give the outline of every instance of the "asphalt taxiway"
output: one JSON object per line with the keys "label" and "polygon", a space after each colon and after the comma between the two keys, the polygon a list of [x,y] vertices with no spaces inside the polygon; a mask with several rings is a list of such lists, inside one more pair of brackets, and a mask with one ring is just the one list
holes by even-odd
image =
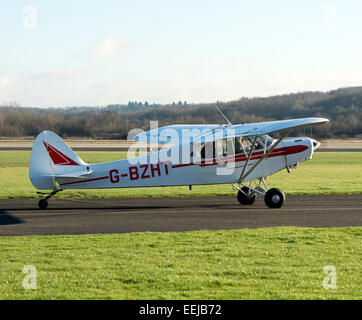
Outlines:
{"label": "asphalt taxiway", "polygon": [[311,227],[331,227],[362,226],[362,195],[316,195],[314,196],[288,196],[284,205],[281,209],[270,209],[265,205],[263,200],[259,199],[251,206],[241,206],[235,197],[194,197],[160,198],[74,199],[50,199],[48,210],[40,210],[37,206],[37,200],[26,199],[0,200],[0,236],[31,235],[51,235],[109,233],[154,232],[203,230],[216,230],[288,226]]}

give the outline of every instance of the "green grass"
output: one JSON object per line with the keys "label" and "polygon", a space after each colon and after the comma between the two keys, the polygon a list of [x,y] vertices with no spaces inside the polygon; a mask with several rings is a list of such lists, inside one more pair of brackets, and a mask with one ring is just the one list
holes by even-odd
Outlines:
{"label": "green grass", "polygon": [[[321,194],[362,193],[362,152],[337,152],[335,153],[315,153],[313,161],[302,162],[297,170],[292,170],[289,175],[285,170],[268,178],[269,187],[277,187],[281,189],[287,194]],[[211,186],[194,186],[191,192],[185,187],[141,188],[119,189],[89,190],[68,190],[57,195],[59,197],[128,197],[191,196],[233,195],[237,192],[228,185],[213,185]],[[0,151],[0,198],[37,198],[36,190],[30,183],[28,175],[28,167],[30,155],[30,151]],[[80,157],[90,163],[118,160],[126,158],[126,152],[79,152]]]}
{"label": "green grass", "polygon": [[[44,236],[0,237],[0,299],[362,299],[361,252],[361,241],[362,231],[361,227],[316,229],[308,228],[283,227],[251,230],[179,232],[175,233],[147,233],[65,236]],[[289,174],[283,171],[267,179],[269,186],[281,188],[288,194],[362,193],[362,153],[316,153],[313,160],[301,164],[299,169]],[[28,176],[29,151],[0,151],[0,198],[28,198],[37,197],[35,188],[31,185]],[[59,197],[123,197],[231,195],[236,193],[227,185],[195,186],[191,192],[185,187],[70,191],[59,193]],[[86,162],[101,162],[125,158],[126,152],[78,152]],[[37,290],[26,290],[21,286],[25,275],[22,271],[25,265],[34,265],[37,271]],[[323,267],[332,264],[337,270],[337,289],[323,289],[322,282],[324,278]]]}
{"label": "green grass", "polygon": [[[0,299],[6,299],[358,299],[362,299],[361,246],[362,229],[357,227],[316,229],[308,228],[283,227],[251,230],[179,232],[175,233],[145,233],[69,236],[47,236],[1,237],[0,248]],[[23,290],[22,283],[25,276],[22,272],[24,265],[34,265],[37,271],[37,290]],[[328,290],[322,287],[322,281],[327,276],[323,272],[323,266],[331,265],[336,268],[337,288]]]}

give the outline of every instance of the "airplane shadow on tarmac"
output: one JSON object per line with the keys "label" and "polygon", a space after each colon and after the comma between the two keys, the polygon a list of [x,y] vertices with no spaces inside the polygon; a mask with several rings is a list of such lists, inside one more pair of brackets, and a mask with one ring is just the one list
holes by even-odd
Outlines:
{"label": "airplane shadow on tarmac", "polygon": [[[153,206],[155,205],[141,205],[143,206],[137,205],[131,206],[127,205],[121,206],[123,205],[106,206],[102,205],[98,206],[97,205],[91,206],[75,206],[73,207],[68,205],[63,207],[64,206],[59,206],[59,202],[56,206],[52,207],[50,203],[48,208],[44,210],[41,210],[36,207],[20,208],[7,208],[0,210],[0,226],[1,224],[1,215],[3,214],[14,219],[20,220],[12,216],[5,211],[11,211],[15,212],[20,211],[38,211],[42,212],[57,211],[76,211],[83,210],[95,211],[106,210],[104,211],[111,210],[133,210],[137,211],[144,210],[170,209],[184,208],[184,206],[175,204],[176,205]],[[216,205],[214,204],[196,204],[194,205],[189,205],[184,209],[197,208],[208,208],[225,207],[225,204]]]}
{"label": "airplane shadow on tarmac", "polygon": [[3,225],[9,225],[23,223],[23,221],[22,220],[15,217],[5,211],[1,210],[0,211],[0,226]]}

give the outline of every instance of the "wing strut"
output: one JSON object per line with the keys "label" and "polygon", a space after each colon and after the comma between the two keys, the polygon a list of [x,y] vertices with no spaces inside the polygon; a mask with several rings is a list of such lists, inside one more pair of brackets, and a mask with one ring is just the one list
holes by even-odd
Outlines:
{"label": "wing strut", "polygon": [[[245,170],[248,162],[251,157],[253,150],[251,151],[251,152],[242,172],[240,176],[239,183],[242,183],[243,179],[244,181],[246,177],[249,176],[252,171],[269,155],[279,144],[285,137],[288,133],[288,131],[285,131],[275,144],[270,147],[264,154],[253,166],[248,172],[244,175]],[[253,149],[254,149],[255,144],[258,137],[256,137],[253,144]]]}
{"label": "wing strut", "polygon": [[[249,161],[251,157],[255,147],[258,137],[259,136],[256,136],[253,142],[250,153],[247,157],[247,160],[245,164],[239,179],[239,183],[243,180],[240,178],[242,178],[247,167]],[[246,153],[244,147],[243,148],[243,149],[246,155]]]}

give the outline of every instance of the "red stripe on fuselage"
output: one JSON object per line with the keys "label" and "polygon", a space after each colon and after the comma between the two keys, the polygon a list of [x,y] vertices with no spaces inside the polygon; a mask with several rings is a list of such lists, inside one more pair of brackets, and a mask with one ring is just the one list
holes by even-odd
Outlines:
{"label": "red stripe on fuselage", "polygon": [[[195,163],[173,165],[172,168],[187,167],[185,166],[198,165],[204,167],[204,166],[217,165],[222,161],[227,162],[227,161],[232,162],[242,162],[247,160],[247,158],[243,153],[238,155],[216,159],[212,159],[212,163],[199,162]],[[300,145],[294,146],[279,148],[272,151],[267,157],[268,158],[288,155],[302,152],[309,148],[307,147],[309,146]],[[60,185],[66,185],[96,181],[105,179],[109,179],[109,175],[108,176],[90,179],[64,183]],[[251,160],[255,160],[260,159],[264,155],[264,151],[257,151],[252,154]],[[122,177],[128,175],[126,174],[122,174]]]}
{"label": "red stripe on fuselage", "polygon": [[[234,155],[227,157],[223,157],[214,159],[210,159],[200,162],[183,164],[173,165],[172,168],[176,168],[189,166],[194,165],[198,165],[202,167],[214,165],[227,162],[242,162],[247,160],[246,154],[237,154],[239,155]],[[308,146],[302,145],[298,145],[296,146],[292,146],[274,149],[267,157],[268,158],[281,156],[293,154],[302,152],[309,148]],[[264,153],[264,150],[258,151],[252,153],[250,160],[257,160],[263,157]]]}
{"label": "red stripe on fuselage", "polygon": [[105,179],[109,179],[109,176],[104,176],[106,177],[101,177],[90,179],[77,181],[69,182],[61,184],[59,185],[68,185],[72,184],[83,183],[88,182],[101,180]]}

